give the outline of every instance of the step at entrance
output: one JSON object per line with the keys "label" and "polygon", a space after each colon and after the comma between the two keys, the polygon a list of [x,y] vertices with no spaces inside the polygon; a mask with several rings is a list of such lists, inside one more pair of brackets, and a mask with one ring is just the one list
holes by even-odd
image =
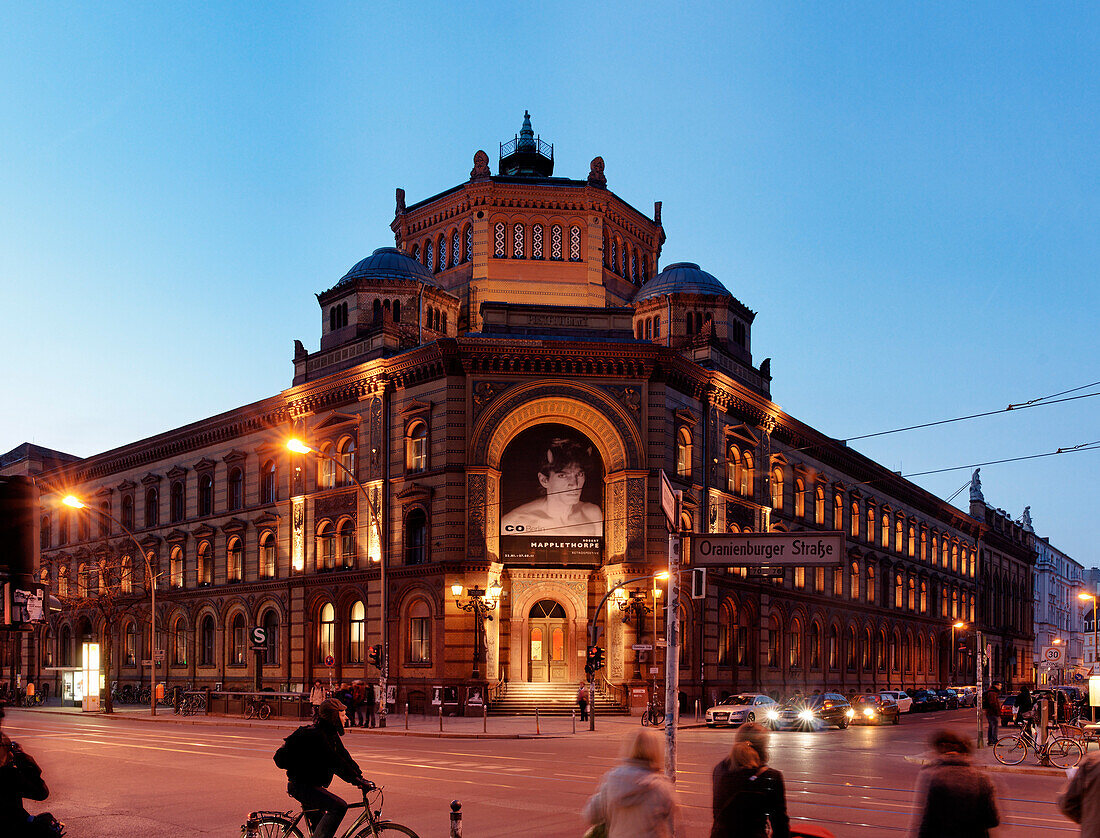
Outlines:
{"label": "step at entrance", "polygon": [[[487,710],[494,715],[533,715],[536,709],[542,716],[569,716],[575,709],[579,711],[576,699],[579,684],[568,684],[509,682],[504,696],[492,702]],[[602,696],[597,692],[595,701],[596,715],[625,715],[627,711],[617,704]]]}

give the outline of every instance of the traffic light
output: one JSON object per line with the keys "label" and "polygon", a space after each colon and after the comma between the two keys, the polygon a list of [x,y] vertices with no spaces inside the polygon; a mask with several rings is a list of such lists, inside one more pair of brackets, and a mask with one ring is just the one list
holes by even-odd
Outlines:
{"label": "traffic light", "polygon": [[382,647],[380,644],[376,644],[369,647],[368,654],[369,663],[376,668],[381,669],[382,665]]}
{"label": "traffic light", "polygon": [[594,645],[587,648],[585,671],[589,674],[593,674],[604,666],[604,649]]}

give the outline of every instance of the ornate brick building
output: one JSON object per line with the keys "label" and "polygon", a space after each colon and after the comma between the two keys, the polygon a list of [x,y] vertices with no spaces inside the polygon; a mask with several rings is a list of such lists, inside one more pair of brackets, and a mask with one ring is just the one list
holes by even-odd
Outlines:
{"label": "ornate brick building", "polygon": [[[321,334],[317,352],[296,343],[292,385],[268,399],[70,464],[45,475],[41,576],[63,598],[100,584],[100,569],[114,563],[132,573],[133,612],[114,625],[99,625],[91,612],[69,609],[54,619],[35,667],[71,665],[78,638],[113,631],[118,651],[108,680],[138,684],[149,648],[143,563],[129,539],[104,516],[64,512],[55,501],[71,489],[130,526],[161,575],[157,614],[168,656],[157,677],[172,683],[247,687],[255,675],[246,630],[268,628],[262,680],[269,686],[306,684],[316,677],[372,677],[365,650],[380,638],[381,602],[386,597],[390,679],[400,704],[424,705],[435,686],[454,686],[457,698],[497,682],[579,682],[584,676],[586,626],[595,617],[604,631],[611,691],[660,674],[663,656],[639,661],[634,650],[661,629],[659,592],[640,584],[632,606],[613,598],[603,614],[592,613],[611,585],[662,568],[667,558],[666,528],[658,503],[657,474],[664,469],[684,495],[684,528],[689,531],[840,530],[847,534],[848,552],[840,567],[788,571],[783,580],[762,579],[737,569],[711,571],[705,599],[683,598],[682,686],[687,697],[706,700],[732,689],[842,689],[939,684],[949,681],[950,624],[976,619],[980,522],[793,417],[771,402],[769,361],[754,366],[750,332],[755,315],[712,275],[688,262],[657,269],[664,236],[658,202],[651,219],[609,190],[601,157],[583,181],[553,176],[553,147],[535,137],[526,117],[522,132],[501,148],[497,175],[479,150],[468,181],[410,206],[398,189],[391,248],[380,248],[319,295]],[[474,616],[459,607],[451,587],[499,589],[480,644]],[[297,436],[330,458],[302,458],[285,448]]]}

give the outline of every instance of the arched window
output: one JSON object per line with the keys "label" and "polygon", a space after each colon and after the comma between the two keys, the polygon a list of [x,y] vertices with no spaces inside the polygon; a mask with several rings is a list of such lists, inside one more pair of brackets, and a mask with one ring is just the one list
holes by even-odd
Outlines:
{"label": "arched window", "polygon": [[198,503],[200,516],[207,516],[213,514],[213,476],[208,472],[199,476],[199,494]]}
{"label": "arched window", "polygon": [[883,512],[880,519],[881,527],[881,532],[880,541],[881,545],[884,549],[888,549],[890,545],[890,521],[888,513]]}
{"label": "arched window", "polygon": [[354,567],[355,563],[355,545],[354,526],[352,520],[346,519],[339,524],[338,533],[339,555],[339,566],[345,569],[350,569]]}
{"label": "arched window", "polygon": [[754,492],[754,462],[751,454],[746,450],[743,454],[743,461],[741,471],[741,495],[744,497],[752,497]]}
{"label": "arched window", "polygon": [[736,623],[736,613],[733,604],[728,602],[723,604],[719,611],[718,630],[718,657],[717,662],[719,666],[728,666],[732,664],[733,642],[733,627]]}
{"label": "arched window", "polygon": [[896,673],[900,668],[900,660],[899,652],[900,640],[896,633],[889,637],[889,670]]}
{"label": "arched window", "polygon": [[814,522],[819,525],[824,525],[825,521],[825,495],[824,490],[821,486],[815,487],[814,502]]}
{"label": "arched window", "polygon": [[920,550],[919,559],[922,561],[928,561],[928,531],[922,527],[920,533],[919,540],[920,538]]}
{"label": "arched window", "polygon": [[63,625],[58,638],[58,644],[59,650],[58,657],[61,666],[72,666],[72,629],[67,625]]}
{"label": "arched window", "polygon": [[858,602],[860,595],[860,591],[859,566],[858,562],[852,562],[850,566],[850,599]]}
{"label": "arched window", "polygon": [[895,540],[894,549],[899,553],[901,553],[903,549],[903,525],[902,520],[899,516],[895,521]]}
{"label": "arched window", "polygon": [[184,566],[182,549],[177,546],[172,548],[170,555],[170,584],[172,588],[182,588],[184,585]]}
{"label": "arched window", "polygon": [[850,671],[855,671],[857,664],[857,648],[856,629],[851,626],[847,629],[846,636],[846,669]]}
{"label": "arched window", "polygon": [[908,592],[907,607],[910,611],[916,611],[916,583],[914,578],[910,577],[907,580],[907,588]]}
{"label": "arched window", "polygon": [[58,596],[61,598],[66,598],[70,596],[69,579],[69,570],[67,566],[62,565],[58,570]]}
{"label": "arched window", "polygon": [[128,620],[125,625],[123,637],[123,643],[122,656],[124,665],[132,667],[136,665],[136,634],[135,625],[132,620]]}
{"label": "arched window", "polygon": [[416,420],[409,425],[406,431],[406,471],[412,473],[426,471],[428,466],[428,448],[427,425],[424,421]]}
{"label": "arched window", "polygon": [[259,545],[259,551],[258,574],[259,578],[274,578],[276,566],[276,538],[272,532],[268,531],[261,534]]}
{"label": "arched window", "polygon": [[437,272],[447,269],[449,253],[446,238],[441,234],[438,240],[438,249],[437,247],[438,257]]}
{"label": "arched window", "polygon": [[513,226],[513,235],[512,258],[517,259],[523,259],[525,255],[525,229],[523,224],[516,222]]}
{"label": "arched window", "polygon": [[264,613],[261,624],[265,631],[265,642],[263,650],[263,665],[268,666],[277,666],[279,662],[279,615],[273,607]]}
{"label": "arched window", "polygon": [[227,580],[230,582],[236,582],[241,580],[242,561],[242,540],[238,537],[234,537],[229,540],[227,548]]}
{"label": "arched window", "polygon": [[151,487],[146,493],[145,498],[145,527],[154,527],[158,526],[159,520],[158,510],[159,502],[159,495],[158,491],[155,487]]}
{"label": "arched window", "polygon": [[80,563],[77,572],[77,596],[81,598],[87,598],[89,594],[89,590],[88,567],[86,563]]}
{"label": "arched window", "polygon": [[373,302],[372,307],[372,321],[375,326],[382,323],[384,315],[383,312],[383,308],[381,300],[376,298]]}
{"label": "arched window", "polygon": [[316,661],[322,664],[328,656],[335,656],[335,609],[331,603],[327,603],[321,608],[318,626],[318,653]]}
{"label": "arched window", "polygon": [[860,529],[860,512],[858,502],[853,501],[851,504],[850,513],[850,535],[853,537],[858,537]]}
{"label": "arched window", "polygon": [[830,569],[833,576],[833,595],[838,598],[843,596],[843,566]]}
{"label": "arched window", "polygon": [[354,438],[349,436],[341,440],[338,447],[338,457],[342,468],[337,469],[337,473],[338,485],[351,485],[355,471],[355,455],[356,447]]}
{"label": "arched window", "polygon": [[821,669],[821,637],[822,633],[820,624],[815,622],[811,624],[808,639],[808,667],[812,669]]}
{"label": "arched window", "polygon": [[922,580],[920,583],[920,589],[919,612],[926,615],[928,611],[928,596],[927,598],[928,591],[927,582]]}
{"label": "arched window", "polygon": [[180,522],[184,519],[185,511],[184,484],[182,480],[178,480],[173,482],[170,489],[170,519],[172,523]]}
{"label": "arched window", "polygon": [[469,262],[472,258],[472,226],[468,224],[465,228],[464,237],[464,255],[463,262]]}
{"label": "arched window", "polygon": [[736,445],[730,445],[727,449],[726,463],[727,471],[727,489],[730,494],[735,494],[739,492],[740,482],[741,459]]}
{"label": "arched window", "polygon": [[931,543],[931,562],[934,566],[938,566],[939,561],[938,536],[933,532]]}
{"label": "arched window", "polygon": [[951,567],[952,571],[957,573],[959,570],[959,552],[957,544],[952,544],[951,553]]}
{"label": "arched window", "polygon": [[531,258],[537,260],[543,259],[543,226],[539,224],[532,225],[532,249]]}
{"label": "arched window", "polygon": [[404,531],[405,563],[411,565],[424,563],[426,559],[425,551],[427,534],[427,519],[425,511],[418,507],[409,512],[406,518]]}
{"label": "arched window", "polygon": [[576,262],[581,261],[581,228],[575,225],[570,227],[570,253],[569,260]]}
{"label": "arched window", "polygon": [[902,575],[900,572],[895,574],[894,585],[894,609],[900,609],[904,607],[904,584]]}
{"label": "arched window", "polygon": [[408,652],[408,662],[420,664],[431,663],[431,654],[430,609],[428,603],[421,599],[417,599],[410,607],[408,619],[409,623],[408,632],[409,641]]}
{"label": "arched window", "polygon": [[120,565],[119,584],[120,592],[125,595],[132,594],[133,574],[132,559],[130,555],[124,555],[121,559]]}
{"label": "arched window", "polygon": [[832,525],[834,530],[840,531],[844,530],[843,516],[844,510],[844,501],[840,494],[834,495],[833,514],[833,518]]}
{"label": "arched window", "polygon": [[949,543],[945,536],[941,543],[941,567],[945,569],[945,570],[949,568]]}
{"label": "arched window", "polygon": [[778,668],[780,664],[781,634],[781,627],[778,617],[773,615],[769,619],[768,626],[767,649],[767,660],[769,668]]}
{"label": "arched window", "polygon": [[[127,494],[122,498],[121,515],[121,522],[126,528],[131,529],[134,527],[134,501],[132,495]],[[59,519],[59,543],[64,543],[62,534],[64,529],[61,523],[64,519]]]}
{"label": "arched window", "polygon": [[692,446],[692,439],[690,431],[686,427],[682,427],[677,431],[676,442],[676,474],[681,477],[690,478],[691,474]]}
{"label": "arched window", "polygon": [[349,613],[349,635],[348,664],[363,664],[366,643],[365,624],[365,607],[363,601],[356,601],[351,606]]}
{"label": "arched window", "polygon": [[794,515],[799,518],[805,518],[806,512],[805,497],[806,493],[804,481],[800,478],[795,480],[794,491]]}
{"label": "arched window", "polygon": [[183,618],[179,617],[173,622],[171,633],[172,655],[172,665],[186,665],[187,661],[187,641],[188,631]]}
{"label": "arched window", "polygon": [[866,531],[865,535],[868,543],[874,544],[876,533],[876,516],[873,507],[868,506],[867,510]]}
{"label": "arched window", "polygon": [[246,654],[247,644],[245,617],[243,613],[238,612],[233,618],[231,624],[231,644],[229,660],[230,665],[244,666],[247,662]]}
{"label": "arched window", "polygon": [[211,666],[215,665],[216,633],[215,626],[215,621],[213,615],[207,614],[202,619],[200,623],[200,657],[199,661],[201,666]]}
{"label": "arched window", "polygon": [[875,568],[873,564],[868,563],[866,574],[866,601],[870,604],[876,604],[876,599]]}
{"label": "arched window", "polygon": [[213,563],[211,560],[211,550],[209,542],[204,541],[199,544],[197,551],[197,575],[199,585],[211,585],[213,581]]}
{"label": "arched window", "polygon": [[[611,237],[610,244],[610,256],[608,264],[608,268],[613,272],[616,270],[617,262],[617,244],[615,239]],[[607,252],[606,243],[605,245],[605,259]]]}
{"label": "arched window", "polygon": [[908,540],[907,547],[908,555],[911,559],[915,557],[916,544],[915,542],[916,534],[915,525],[910,524],[908,531]]}
{"label": "arched window", "polygon": [[414,244],[411,252],[410,253],[410,257],[417,262],[421,262],[421,250],[419,244]]}
{"label": "arched window", "polygon": [[318,525],[317,538],[317,570],[334,570],[336,565],[336,531],[330,521],[323,521]]}
{"label": "arched window", "polygon": [[319,450],[320,455],[317,460],[317,480],[319,489],[330,489],[335,487],[337,478],[336,474],[337,470],[336,462],[332,458],[334,454],[334,450],[332,444],[324,443]]}
{"label": "arched window", "polygon": [[40,549],[46,549],[51,547],[51,531],[50,518],[47,516],[42,516],[40,523]]}
{"label": "arched window", "polygon": [[793,670],[802,668],[802,629],[801,622],[796,618],[791,621],[788,642],[788,660],[789,668]]}
{"label": "arched window", "polygon": [[451,262],[452,266],[457,266],[461,261],[461,250],[460,237],[457,229],[451,233],[452,250],[452,254]]}
{"label": "arched window", "polygon": [[559,261],[562,260],[563,246],[562,227],[559,225],[553,225],[551,229],[550,242],[550,256],[551,260]]}
{"label": "arched window", "polygon": [[827,658],[826,658],[829,670],[837,669],[839,665],[839,639],[837,626],[830,626],[828,637]]}
{"label": "arched window", "polygon": [[274,460],[268,460],[261,466],[260,485],[260,504],[267,504],[275,503],[277,500],[277,485],[276,466]]}
{"label": "arched window", "polygon": [[430,240],[425,243],[425,264],[429,272],[435,273],[435,261],[434,242]]}
{"label": "arched window", "polygon": [[865,671],[871,671],[872,669],[874,660],[873,655],[873,649],[871,633],[870,629],[866,629],[863,634],[862,641],[861,668]]}
{"label": "arched window", "polygon": [[506,226],[504,222],[496,222],[494,229],[494,250],[493,254],[495,258],[505,258],[506,254]]}

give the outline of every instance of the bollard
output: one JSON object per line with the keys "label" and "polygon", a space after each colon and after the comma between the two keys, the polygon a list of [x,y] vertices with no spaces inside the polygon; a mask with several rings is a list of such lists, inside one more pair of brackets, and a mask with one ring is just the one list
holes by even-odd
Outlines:
{"label": "bollard", "polygon": [[536,728],[536,735],[540,735],[539,720],[539,710],[536,706],[535,712]]}
{"label": "bollard", "polygon": [[450,815],[450,825],[449,838],[461,838],[462,834],[462,825],[461,804],[455,799],[450,805],[451,812]]}
{"label": "bollard", "polygon": [[487,705],[483,705],[483,733],[487,731]]}
{"label": "bollard", "polygon": [[695,705],[694,720],[697,724],[699,722],[700,714],[700,701],[696,698]]}
{"label": "bollard", "polygon": [[574,735],[576,732],[576,711],[575,708],[572,712],[572,731]]}
{"label": "bollard", "polygon": [[406,701],[404,711],[404,715],[405,729],[408,730],[409,726],[409,705]]}
{"label": "bollard", "polygon": [[439,729],[442,734],[443,731],[443,709],[440,705],[439,712]]}

